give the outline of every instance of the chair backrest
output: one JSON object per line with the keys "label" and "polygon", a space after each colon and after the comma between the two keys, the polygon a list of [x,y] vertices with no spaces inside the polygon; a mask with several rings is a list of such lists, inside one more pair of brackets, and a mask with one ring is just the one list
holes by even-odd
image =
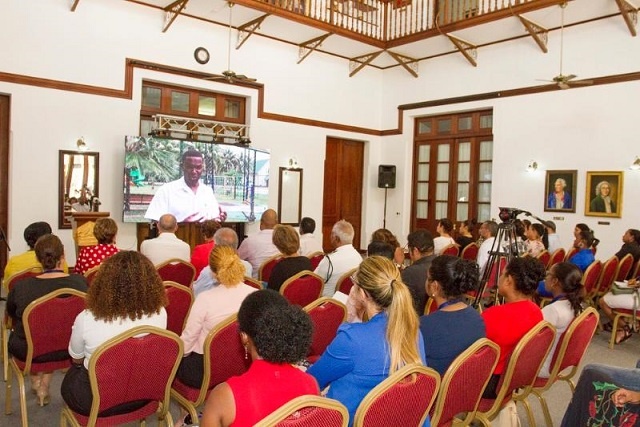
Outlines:
{"label": "chair backrest", "polygon": [[23,321],[28,351],[24,370],[27,374],[31,369],[32,359],[48,353],[59,351],[68,351],[69,343],[73,324],[78,314],[85,309],[85,293],[74,289],[62,288],[37,299],[29,304],[23,313]]}
{"label": "chair backrest", "polygon": [[435,426],[440,425],[449,425],[457,414],[464,412],[468,413],[467,420],[473,419],[484,390],[498,362],[500,350],[497,344],[485,338],[481,338],[455,359],[444,374],[436,402],[431,411],[431,424]]}
{"label": "chair backrest", "polygon": [[324,283],[323,279],[318,275],[308,270],[303,270],[286,280],[282,285],[279,291],[291,304],[299,305],[302,307],[306,306],[316,300],[321,296]]}
{"label": "chair backrest", "polygon": [[628,277],[636,278],[640,277],[640,261],[635,263],[637,264],[636,265],[632,275]]}
{"label": "chair backrest", "polygon": [[29,268],[16,273],[4,280],[3,285],[8,293],[11,289],[12,290],[16,283],[24,279],[37,276],[43,273],[41,268]]}
{"label": "chair backrest", "polygon": [[251,277],[245,276],[244,275],[243,282],[247,285],[253,287],[259,290],[260,290],[264,289],[261,282],[258,280]]}
{"label": "chair backrest", "polygon": [[339,402],[335,400],[323,397],[311,395],[304,395],[296,398],[285,404],[264,419],[256,423],[254,427],[315,427],[319,426],[326,427],[346,427],[348,424],[349,415],[346,407]]}
{"label": "chair backrest", "polygon": [[167,330],[171,331],[180,336],[184,328],[191,307],[195,298],[191,289],[172,281],[163,282],[168,300],[168,304],[166,308],[167,316]]}
{"label": "chair backrest", "polygon": [[458,256],[460,247],[456,244],[451,244],[444,247],[441,254],[444,255]]}
{"label": "chair backrest", "polygon": [[86,271],[83,275],[86,279],[87,281],[87,285],[90,286],[95,279],[100,269],[101,265],[97,265]]}
{"label": "chair backrest", "polygon": [[569,261],[579,250],[578,248],[573,247],[566,253],[565,260],[565,261]]}
{"label": "chair backrest", "polygon": [[271,274],[275,265],[283,259],[281,255],[278,254],[264,261],[259,267],[259,271],[258,276],[260,281],[264,282],[268,282]]}
{"label": "chair backrest", "polygon": [[612,285],[616,277],[616,274],[618,270],[619,261],[617,257],[614,255],[607,260],[603,265],[601,275],[595,293],[599,294],[603,294],[608,292]]}
{"label": "chair backrest", "polygon": [[541,251],[536,257],[539,261],[540,260],[545,267],[545,269],[548,268],[549,264],[551,260],[551,254],[546,250]]}
{"label": "chair backrest", "polygon": [[438,310],[438,306],[435,300],[431,297],[430,296],[427,300],[423,314],[426,315],[430,314]]}
{"label": "chair backrest", "polygon": [[602,262],[599,260],[595,260],[588,266],[584,273],[582,281],[584,287],[584,291],[586,296],[590,297],[597,288],[602,270]]}
{"label": "chair backrest", "polygon": [[462,251],[460,255],[460,257],[466,260],[471,260],[476,261],[479,250],[479,246],[475,243],[471,243],[462,249]]}
{"label": "chair backrest", "polygon": [[344,294],[349,295],[351,288],[354,284],[351,278],[353,274],[357,271],[357,268],[353,268],[342,275],[338,280],[336,284],[335,292],[340,292]]}
{"label": "chair backrest", "polygon": [[308,356],[312,357],[316,356],[320,356],[335,337],[339,326],[346,321],[347,315],[346,306],[340,302],[332,298],[320,298],[303,308],[309,315],[313,324],[313,329],[312,342],[309,351]]}
{"label": "chair backrest", "polygon": [[410,364],[395,372],[370,391],[365,397],[357,409],[354,418],[354,427],[375,426],[422,426],[434,401],[440,385],[440,376],[436,371],[418,364]]}
{"label": "chair backrest", "polygon": [[497,262],[494,262],[492,266],[488,277],[487,284],[487,289],[491,289],[492,287],[497,286],[498,281],[500,276],[505,269],[507,264],[507,259],[503,256],[498,258]]}
{"label": "chair backrest", "polygon": [[624,281],[627,277],[633,265],[634,260],[631,254],[626,254],[620,261],[618,267],[618,272],[617,270],[615,281]]}
{"label": "chair backrest", "polygon": [[313,270],[315,270],[325,255],[323,252],[320,251],[312,253],[307,256],[310,260],[312,267]]}
{"label": "chair backrest", "polygon": [[92,405],[88,425],[94,425],[99,413],[120,404],[136,401],[149,401],[162,402],[162,410],[165,415],[170,403],[170,387],[183,355],[183,344],[179,337],[172,332],[152,326],[140,326],[131,329],[103,343],[94,353],[89,363],[89,375],[93,397]]}
{"label": "chair backrest", "polygon": [[557,248],[551,255],[547,268],[549,269],[554,265],[556,264],[564,261],[566,255],[566,251],[562,248]]}
{"label": "chair backrest", "polygon": [[196,275],[196,269],[191,263],[178,258],[174,258],[167,261],[156,266],[158,272],[163,281],[172,281],[184,286],[191,287]]}

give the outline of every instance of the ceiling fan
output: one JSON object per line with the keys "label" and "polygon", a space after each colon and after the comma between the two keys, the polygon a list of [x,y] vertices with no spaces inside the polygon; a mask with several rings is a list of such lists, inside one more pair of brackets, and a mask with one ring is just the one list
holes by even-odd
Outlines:
{"label": "ceiling fan", "polygon": [[568,3],[566,1],[560,4],[561,10],[560,44],[560,70],[558,75],[554,77],[550,80],[538,80],[543,81],[554,83],[561,89],[569,89],[573,85],[589,85],[593,84],[593,80],[586,80],[572,81],[578,77],[574,74],[569,74],[567,75],[563,74],[563,51],[564,29],[564,23],[565,9]]}
{"label": "ceiling fan", "polygon": [[238,81],[243,82],[255,82],[257,79],[248,77],[246,75],[238,74],[231,69],[231,61],[232,27],[232,9],[234,5],[231,1],[227,2],[229,9],[228,41],[227,64],[227,69],[221,72],[221,75],[215,75],[204,79],[209,80],[214,80],[212,81],[221,80],[226,81],[230,83],[234,83]]}

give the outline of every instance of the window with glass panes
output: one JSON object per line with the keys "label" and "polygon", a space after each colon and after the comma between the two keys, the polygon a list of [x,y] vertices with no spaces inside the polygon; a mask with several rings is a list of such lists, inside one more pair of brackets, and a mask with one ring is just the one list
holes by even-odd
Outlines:
{"label": "window with glass panes", "polygon": [[425,228],[435,232],[438,220],[446,217],[457,223],[474,217],[479,223],[491,218],[490,206],[493,146],[492,125],[492,110],[486,110],[417,118],[415,127],[412,202],[412,229]]}

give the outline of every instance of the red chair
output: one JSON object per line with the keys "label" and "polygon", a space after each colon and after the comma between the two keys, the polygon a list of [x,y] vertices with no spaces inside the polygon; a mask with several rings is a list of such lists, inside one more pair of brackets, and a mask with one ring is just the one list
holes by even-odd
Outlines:
{"label": "red chair", "polygon": [[632,275],[628,277],[632,278],[636,278],[640,277],[640,262],[637,262],[634,270]]}
{"label": "red chair", "polygon": [[603,268],[602,261],[596,260],[588,266],[583,275],[582,282],[584,289],[585,298],[592,306],[594,296],[598,289],[599,282]]}
{"label": "red chair", "polygon": [[256,288],[257,290],[261,290],[264,289],[262,284],[259,280],[251,278],[252,277],[245,276],[243,280],[244,283],[249,286]]}
{"label": "red chair", "polygon": [[[491,425],[490,421],[494,419],[500,411],[511,399],[518,400],[526,399],[544,361],[552,346],[555,336],[555,328],[548,322],[542,321],[531,330],[521,339],[508,359],[505,371],[501,376],[497,386],[497,399],[482,398],[475,418],[485,426]],[[514,390],[523,389],[520,394],[514,396]]]}
{"label": "red chair", "polygon": [[87,285],[90,286],[96,277],[98,272],[99,272],[100,266],[101,265],[97,265],[86,271],[83,275],[86,279],[87,281]]}
{"label": "red chair", "polygon": [[[494,262],[492,266],[486,284],[484,291],[481,297],[483,299],[491,297],[491,290],[496,287],[500,276],[505,269],[507,264],[507,260],[506,257],[500,257],[497,262]],[[465,297],[473,302],[476,299],[478,292],[477,290],[472,290],[465,293]],[[483,305],[479,303],[478,308],[481,312],[482,306]]]}
{"label": "red chair", "polygon": [[158,272],[163,281],[171,281],[187,287],[191,288],[192,284],[195,279],[196,271],[194,266],[189,262],[175,258],[167,261],[156,266]]}
{"label": "red chair", "polygon": [[614,255],[605,262],[603,266],[601,276],[596,290],[591,301],[590,301],[593,305],[593,298],[604,295],[610,290],[612,285],[615,280],[618,269],[619,262],[618,258]]}
{"label": "red chair", "polygon": [[245,351],[240,340],[236,313],[223,321],[210,331],[204,343],[204,369],[203,382],[200,388],[193,388],[181,382],[178,378],[174,379],[171,389],[171,396],[179,405],[188,411],[194,421],[198,419],[196,408],[203,404],[210,391],[217,385],[234,376],[240,375],[246,372],[251,362],[250,358],[245,358]]}
{"label": "red chair", "polygon": [[[173,333],[159,328],[148,326],[139,326],[119,335],[100,345],[89,361],[89,375],[93,396],[91,411],[88,416],[78,414],[65,405],[61,415],[61,426],[66,427],[68,420],[75,426],[111,426],[141,420],[155,413],[160,424],[168,417],[169,425],[173,425],[170,412],[170,387],[183,355],[183,342]],[[126,403],[135,401],[147,402],[142,407],[127,413],[109,416],[99,416],[104,410]]]}
{"label": "red chair", "polygon": [[422,426],[436,397],[440,383],[440,376],[436,371],[418,364],[409,364],[394,373],[371,390],[362,401],[356,411],[354,418],[354,427],[403,426]]}
{"label": "red chair", "polygon": [[311,395],[305,395],[296,398],[287,403],[259,422],[253,427],[315,427],[319,426],[326,427],[346,427],[348,424],[349,415],[346,407],[339,402],[335,400],[323,397]]}
{"label": "red chair", "polygon": [[460,247],[456,244],[450,244],[443,248],[441,255],[442,254],[443,255],[458,256]]}
{"label": "red chair", "polygon": [[633,265],[634,260],[631,254],[626,254],[620,261],[618,267],[618,272],[617,270],[615,281],[622,281],[626,280]]}
{"label": "red chair", "polygon": [[479,246],[475,243],[471,243],[462,249],[460,256],[462,259],[476,261],[479,250]]}
{"label": "red chair", "polygon": [[309,260],[310,259],[312,267],[312,270],[315,270],[325,255],[323,252],[318,251],[310,254],[308,256]]}
{"label": "red chair", "polygon": [[349,295],[351,288],[354,284],[351,278],[356,272],[357,268],[348,271],[339,278],[336,284],[335,292],[340,292],[346,295]]}
{"label": "red chair", "polygon": [[431,296],[427,300],[423,314],[426,315],[430,314],[438,310],[438,306],[435,301]]}
{"label": "red chair", "polygon": [[536,258],[541,261],[545,268],[546,270],[547,268],[548,270],[551,259],[551,255],[547,250],[543,250]]}
{"label": "red chair", "polygon": [[[1,328],[0,328],[3,362],[3,371],[4,379],[6,382],[9,368],[8,345],[8,340],[9,332],[12,328],[12,320],[5,311],[3,316]],[[24,270],[17,273],[4,280],[3,286],[5,287],[6,295],[12,290],[16,283],[23,279],[40,275],[42,272],[42,268],[30,268],[25,270]]]}
{"label": "red chair", "polygon": [[274,267],[278,263],[282,260],[282,255],[276,255],[266,260],[260,265],[259,270],[258,277],[260,281],[264,282],[268,282]]}
{"label": "red chair", "polygon": [[563,248],[559,248],[551,254],[551,258],[548,264],[547,270],[548,268],[549,270],[552,266],[565,260],[566,253],[564,249]]}
{"label": "red chair", "polygon": [[444,374],[435,404],[431,410],[431,426],[451,426],[456,414],[467,413],[462,425],[468,425],[475,416],[475,413],[485,388],[490,379],[498,361],[500,349],[496,344],[485,338],[481,338],[455,359]]}
{"label": "red chair", "polygon": [[579,250],[578,248],[572,247],[566,254],[565,259],[563,260],[567,261],[571,261],[570,260]]}
{"label": "red chair", "polygon": [[[609,344],[609,348],[613,350],[616,339],[620,319],[623,318],[627,319],[627,324],[631,324],[635,322],[637,324],[640,320],[640,309],[627,309],[617,308],[612,310],[615,316],[612,323],[612,327],[611,336]],[[636,290],[635,295],[629,295],[630,298],[637,298],[637,301],[640,301],[640,290]]]}
{"label": "red chair", "polygon": [[299,305],[302,307],[306,306],[316,300],[321,296],[324,283],[323,279],[318,275],[308,270],[304,270],[286,280],[282,285],[279,291],[291,304]]}
{"label": "red chair", "polygon": [[322,355],[326,348],[336,336],[338,327],[346,321],[347,315],[346,306],[340,302],[332,298],[325,297],[316,300],[303,308],[309,315],[313,324],[313,330],[312,341],[307,358],[312,364]]}
{"label": "red chair", "polygon": [[195,298],[191,289],[177,283],[175,282],[168,281],[163,282],[168,300],[168,305],[166,306],[167,318],[167,330],[171,331],[177,335],[180,336],[184,328],[192,305]]}
{"label": "red chair", "polygon": [[[548,406],[544,398],[543,393],[549,389],[558,380],[566,381],[570,386],[572,393],[575,391],[575,386],[571,380],[575,375],[594,334],[599,322],[599,316],[595,308],[589,307],[573,320],[558,342],[551,361],[550,376],[547,378],[537,377],[531,391],[539,400],[543,410],[547,426],[552,427],[552,421]],[[530,418],[529,425],[535,425],[535,420]],[[529,405],[526,399],[522,401],[525,407]],[[526,413],[531,414],[530,408]],[[564,373],[568,368],[571,368],[568,372]]]}
{"label": "red chair", "polygon": [[[27,409],[24,377],[31,374],[46,373],[71,367],[71,361],[68,350],[72,327],[77,315],[85,309],[85,293],[73,289],[63,288],[50,293],[30,303],[25,310],[22,316],[28,351],[24,362],[11,355],[9,361],[9,370],[6,384],[5,403],[5,414],[12,414],[11,403],[12,373],[15,373],[18,381],[22,423],[23,427],[28,427]],[[36,362],[38,357],[55,352],[67,353],[67,357],[62,360],[47,362]]]}

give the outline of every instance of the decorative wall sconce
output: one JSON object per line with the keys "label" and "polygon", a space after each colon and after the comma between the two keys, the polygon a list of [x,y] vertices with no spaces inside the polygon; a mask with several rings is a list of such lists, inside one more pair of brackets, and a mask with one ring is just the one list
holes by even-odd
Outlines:
{"label": "decorative wall sconce", "polygon": [[296,158],[292,157],[293,158],[289,158],[288,163],[288,167],[291,169],[298,169],[299,167],[299,165]]}
{"label": "decorative wall sconce", "polygon": [[630,170],[640,170],[640,157],[638,156],[637,155],[634,161],[629,167]]}
{"label": "decorative wall sconce", "polygon": [[531,160],[528,164],[526,168],[526,171],[532,173],[530,172],[534,172],[537,170],[538,166],[537,162],[533,160]]}
{"label": "decorative wall sconce", "polygon": [[88,149],[88,147],[84,139],[84,137],[80,137],[76,142],[76,146],[78,151],[87,151]]}

